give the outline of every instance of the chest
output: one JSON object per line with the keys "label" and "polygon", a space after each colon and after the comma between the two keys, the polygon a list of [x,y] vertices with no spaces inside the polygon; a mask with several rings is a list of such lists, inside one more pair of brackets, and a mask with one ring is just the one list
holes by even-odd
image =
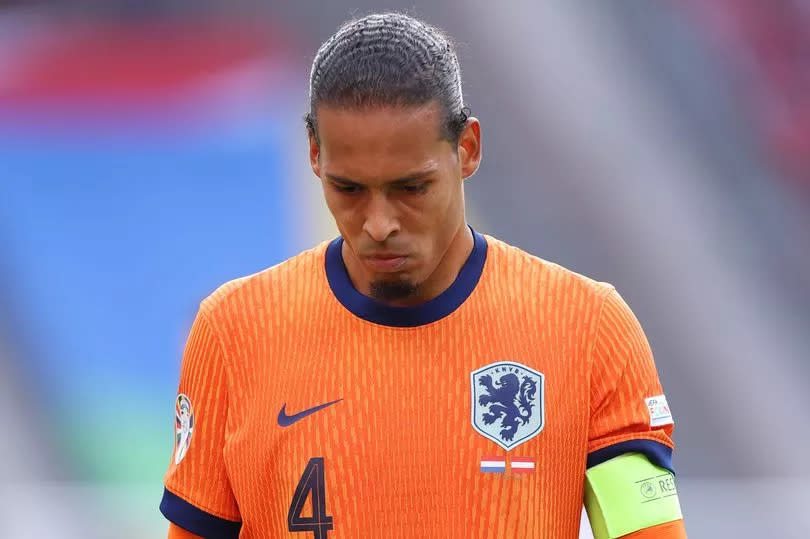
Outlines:
{"label": "chest", "polygon": [[475,413],[500,413],[501,423],[516,420],[528,423],[527,416],[535,428],[574,431],[586,417],[589,380],[584,349],[574,338],[567,339],[535,329],[495,325],[471,325],[443,324],[411,329],[385,328],[360,322],[351,327],[333,330],[320,323],[302,326],[297,332],[286,335],[282,342],[270,334],[256,337],[258,344],[237,362],[247,367],[234,372],[232,386],[238,393],[231,407],[240,432],[254,432],[253,440],[269,437],[273,451],[283,451],[289,432],[317,431],[358,445],[358,449],[379,447],[384,439],[389,451],[412,450],[415,445],[433,446],[464,438],[475,427]]}
{"label": "chest", "polygon": [[[251,367],[234,371],[232,386],[239,389],[232,402],[226,454],[243,513],[254,500],[262,499],[261,519],[275,518],[280,530],[304,475],[321,474],[336,519],[344,530],[392,523],[392,506],[410,515],[477,507],[486,514],[498,515],[491,503],[527,503],[537,509],[563,502],[543,494],[565,487],[571,491],[565,513],[578,514],[587,432],[587,365],[574,341],[552,341],[542,332],[507,325],[464,329],[439,324],[414,331],[359,324],[352,328],[331,329],[315,322],[286,337],[284,347],[258,340],[251,357],[240,358],[240,363]],[[414,525],[414,519],[403,516],[402,526]],[[383,504],[378,509],[368,505],[370,499]],[[482,525],[471,520],[466,525],[476,527]]]}
{"label": "chest", "polygon": [[379,478],[400,478],[404,486],[410,473],[428,482],[436,470],[478,470],[485,455],[510,456],[520,454],[532,460],[539,469],[547,458],[576,460],[584,447],[587,418],[587,376],[584,360],[573,346],[550,346],[540,333],[533,335],[481,330],[461,332],[433,328],[427,331],[362,329],[336,337],[311,335],[306,330],[282,351],[259,353],[243,362],[252,366],[238,374],[234,385],[243,389],[234,403],[234,454],[250,455],[253,462],[268,463],[261,468],[276,477],[289,463],[298,462],[303,466],[311,457],[322,456],[341,463],[340,469]]}

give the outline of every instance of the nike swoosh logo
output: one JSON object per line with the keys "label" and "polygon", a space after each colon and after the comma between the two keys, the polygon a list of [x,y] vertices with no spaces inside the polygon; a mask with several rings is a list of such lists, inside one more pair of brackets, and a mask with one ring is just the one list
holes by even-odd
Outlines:
{"label": "nike swoosh logo", "polygon": [[295,414],[287,416],[286,411],[286,403],[283,404],[278,416],[278,425],[282,427],[287,427],[304,418],[316,412],[341,401],[342,398],[330,402],[324,403]]}

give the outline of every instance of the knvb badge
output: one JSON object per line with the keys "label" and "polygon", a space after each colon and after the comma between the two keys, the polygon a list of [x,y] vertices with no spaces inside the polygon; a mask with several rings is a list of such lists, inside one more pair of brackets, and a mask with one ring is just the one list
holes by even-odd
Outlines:
{"label": "knvb badge", "polygon": [[544,375],[520,363],[505,361],[488,365],[471,373],[472,425],[476,431],[508,451],[538,435],[544,427]]}

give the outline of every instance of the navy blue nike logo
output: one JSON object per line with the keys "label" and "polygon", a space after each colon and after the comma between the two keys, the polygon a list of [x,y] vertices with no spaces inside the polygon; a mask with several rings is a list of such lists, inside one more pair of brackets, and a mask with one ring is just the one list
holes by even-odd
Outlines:
{"label": "navy blue nike logo", "polygon": [[286,403],[283,404],[278,416],[278,425],[282,427],[287,427],[304,418],[316,412],[341,401],[342,398],[319,405],[289,416],[286,413]]}

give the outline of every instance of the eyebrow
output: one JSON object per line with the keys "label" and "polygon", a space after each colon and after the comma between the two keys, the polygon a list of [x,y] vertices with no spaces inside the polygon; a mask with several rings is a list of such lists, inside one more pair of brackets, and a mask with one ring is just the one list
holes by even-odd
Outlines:
{"label": "eyebrow", "polygon": [[[387,185],[395,185],[393,186],[404,184],[421,179],[437,171],[437,168],[431,168],[420,171],[386,182]],[[333,175],[328,173],[324,175],[331,181],[349,185],[362,185],[362,183],[349,178]]]}

